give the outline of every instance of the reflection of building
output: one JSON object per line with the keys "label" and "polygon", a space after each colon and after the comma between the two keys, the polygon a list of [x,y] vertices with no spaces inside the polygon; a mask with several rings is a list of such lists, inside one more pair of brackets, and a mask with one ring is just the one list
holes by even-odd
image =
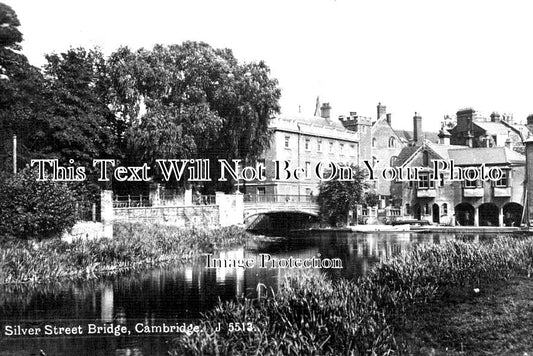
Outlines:
{"label": "reflection of building", "polygon": [[[246,193],[253,195],[257,194],[308,195],[318,193],[317,189],[319,182],[315,169],[319,162],[337,162],[358,164],[359,156],[359,133],[346,129],[338,119],[330,118],[330,109],[329,104],[325,104],[320,108],[321,116],[309,116],[297,115],[288,117],[280,116],[271,120],[269,128],[272,133],[270,148],[265,151],[258,162],[266,165],[266,181],[246,183]],[[275,174],[274,161],[289,162],[291,170],[291,175],[290,179],[285,179],[285,173],[280,176],[281,180],[274,180]],[[301,167],[300,179],[295,179],[292,173],[296,167]]]}
{"label": "reflection of building", "polygon": [[[437,224],[455,224],[465,226],[520,226],[524,201],[525,157],[520,154],[505,147],[495,147],[473,148],[455,145],[437,144],[426,142],[418,147],[407,147],[400,154],[396,166],[401,168],[404,172],[410,167],[428,167],[420,172],[418,181],[411,180],[394,183],[391,191],[396,200],[401,211],[400,218],[421,219],[428,220]],[[432,176],[434,160],[453,161],[458,170],[468,167],[479,168],[483,163],[487,169],[498,167],[504,174],[498,181],[466,180],[451,182],[448,172],[436,179]]]}

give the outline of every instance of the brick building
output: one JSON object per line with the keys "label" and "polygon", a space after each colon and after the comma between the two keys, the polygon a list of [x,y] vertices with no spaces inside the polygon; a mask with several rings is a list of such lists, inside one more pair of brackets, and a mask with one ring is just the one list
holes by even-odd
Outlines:
{"label": "brick building", "polygon": [[[418,181],[396,181],[390,189],[401,212],[399,219],[422,219],[437,224],[469,226],[520,226],[525,199],[524,185],[525,181],[525,156],[506,147],[489,147],[471,148],[459,145],[436,144],[425,141],[420,147],[406,147],[400,154],[395,166],[404,169],[408,167],[427,167],[427,169],[422,169]],[[433,160],[453,161],[457,168],[480,167],[482,163],[488,168],[499,167],[504,174],[498,181],[466,180],[449,182],[449,174],[434,179],[432,175]]]}
{"label": "brick building", "polygon": [[[357,131],[347,130],[339,120],[330,117],[330,105],[326,103],[320,107],[320,116],[306,116],[302,115],[286,116],[279,116],[271,120],[269,127],[272,133],[270,148],[265,151],[257,163],[265,164],[267,180],[262,182],[258,181],[246,183],[245,193],[253,195],[318,195],[319,179],[315,173],[315,169],[319,162],[339,162],[345,164],[358,164],[360,154],[360,133],[363,129]],[[287,161],[292,169],[300,166],[304,171],[302,179],[295,178],[275,180],[275,168],[274,161]]]}

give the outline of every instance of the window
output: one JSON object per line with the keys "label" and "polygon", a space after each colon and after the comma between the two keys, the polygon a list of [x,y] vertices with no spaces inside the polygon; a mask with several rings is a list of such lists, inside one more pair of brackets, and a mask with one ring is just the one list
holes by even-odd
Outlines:
{"label": "window", "polygon": [[396,165],[397,159],[399,157],[395,156],[392,156],[390,159],[390,166],[393,167]]}
{"label": "window", "polygon": [[411,215],[411,208],[409,203],[406,203],[405,206],[405,214],[407,215]]}
{"label": "window", "polygon": [[501,179],[500,179],[495,182],[495,186],[498,187],[507,187],[508,185],[508,173],[506,170],[502,170],[502,175]]}
{"label": "window", "polygon": [[425,215],[429,215],[430,214],[430,210],[429,205],[427,202],[424,206],[424,213]]}
{"label": "window", "polygon": [[424,151],[423,154],[423,166],[427,167],[428,165],[429,167],[429,155],[428,151]]}
{"label": "window", "polygon": [[391,136],[389,139],[388,143],[388,147],[391,148],[397,147],[396,146],[396,142],[395,138]]}
{"label": "window", "polygon": [[442,206],[442,215],[444,216],[448,215],[448,208],[447,203],[443,203]]}
{"label": "window", "polygon": [[307,179],[311,178],[311,163],[309,162],[305,162],[305,175]]}
{"label": "window", "polygon": [[257,187],[257,195],[265,195],[266,191],[265,187]]}
{"label": "window", "polygon": [[310,150],[310,140],[311,139],[307,138],[305,140],[305,150]]}
{"label": "window", "polygon": [[418,188],[421,189],[434,189],[434,181],[429,179],[429,174],[427,173],[422,173],[419,175]]}
{"label": "window", "polygon": [[285,148],[289,148],[290,146],[290,136],[285,136],[285,140],[284,145]]}
{"label": "window", "polygon": [[408,184],[409,188],[413,188],[414,186],[414,181],[413,180],[409,180]]}
{"label": "window", "polygon": [[466,180],[465,178],[464,183],[464,187],[467,188],[476,188],[478,185],[478,181],[476,180]]}
{"label": "window", "polygon": [[320,152],[322,151],[322,140],[318,140],[317,145],[317,151]]}
{"label": "window", "polygon": [[376,138],[372,138],[372,147],[375,148],[376,146],[377,141]]}
{"label": "window", "polygon": [[332,153],[333,153],[334,143],[330,141],[329,144],[329,152]]}

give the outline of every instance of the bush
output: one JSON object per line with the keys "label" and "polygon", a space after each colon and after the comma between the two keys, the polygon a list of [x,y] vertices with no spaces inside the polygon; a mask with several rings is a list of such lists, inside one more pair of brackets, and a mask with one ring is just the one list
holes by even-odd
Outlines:
{"label": "bush", "polygon": [[37,173],[30,169],[26,169],[13,176],[6,176],[0,177],[0,239],[15,239],[48,238],[61,234],[64,230],[72,227],[75,222],[74,195],[65,183],[46,181],[37,181]]}

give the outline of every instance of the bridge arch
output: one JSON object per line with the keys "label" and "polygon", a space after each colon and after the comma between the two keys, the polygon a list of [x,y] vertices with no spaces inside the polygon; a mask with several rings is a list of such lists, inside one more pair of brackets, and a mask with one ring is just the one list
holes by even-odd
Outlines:
{"label": "bridge arch", "polygon": [[259,212],[248,215],[244,221],[247,229],[257,231],[288,231],[298,229],[304,229],[309,228],[319,223],[320,221],[318,214],[312,212],[291,210],[283,211],[276,210],[276,211]]}

